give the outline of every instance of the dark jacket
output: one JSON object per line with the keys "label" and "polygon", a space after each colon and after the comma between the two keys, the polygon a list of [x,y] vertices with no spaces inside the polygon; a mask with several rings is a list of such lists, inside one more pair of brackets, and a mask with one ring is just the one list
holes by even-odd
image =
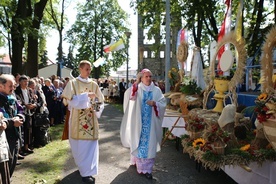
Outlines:
{"label": "dark jacket", "polygon": [[53,86],[48,87],[48,85],[47,87],[46,85],[42,87],[43,92],[45,96],[48,109],[49,108],[53,108],[55,101],[54,99],[56,95],[56,92]]}
{"label": "dark jacket", "polygon": [[14,126],[14,122],[13,122],[12,118],[17,116],[24,121],[25,119],[25,117],[23,113],[23,109],[22,107],[17,101],[14,95],[10,95],[8,96],[1,93],[0,94],[0,112],[2,112],[4,116],[7,120],[7,127],[5,130],[7,138],[7,140],[12,140],[17,141],[19,137],[19,128]]}
{"label": "dark jacket", "polygon": [[[30,114],[31,113],[33,113],[42,106],[43,103],[41,99],[35,99],[32,97],[31,92],[28,88],[29,105],[30,104],[36,104],[37,108],[36,106],[36,109],[31,110]],[[20,86],[18,86],[15,91],[16,97],[21,103],[22,106],[26,113],[26,106],[23,93],[22,94],[22,90]],[[35,95],[39,95],[38,97],[40,98],[40,96],[39,94],[35,94]]]}
{"label": "dark jacket", "polygon": [[120,93],[124,93],[126,90],[126,86],[125,88],[126,83],[124,82],[125,83],[121,82],[119,84],[119,89]]}

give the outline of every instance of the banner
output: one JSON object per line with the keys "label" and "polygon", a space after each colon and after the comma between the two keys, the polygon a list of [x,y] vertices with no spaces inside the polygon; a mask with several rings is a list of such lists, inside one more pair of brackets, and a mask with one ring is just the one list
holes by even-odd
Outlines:
{"label": "banner", "polygon": [[117,51],[122,49],[125,48],[124,42],[123,39],[119,39],[117,42],[113,43],[111,41],[111,44],[104,46],[104,51],[105,53],[109,53],[113,51]]}
{"label": "banner", "polygon": [[[183,28],[184,29],[180,29],[177,35],[176,48],[176,52],[178,49],[178,47],[182,41],[186,41],[188,44],[188,31]],[[184,65],[186,66],[181,66],[180,63],[182,63],[178,61],[178,67],[179,69],[183,69],[185,72],[186,73],[187,68],[187,64],[185,61]]]}
{"label": "banner", "polygon": [[98,59],[93,63],[94,67],[96,67],[96,68],[104,64],[105,64],[105,59],[101,57]]}
{"label": "banner", "polygon": [[236,39],[239,40],[242,38],[242,23],[243,25],[242,21],[243,7],[244,5],[243,0],[240,0],[238,10],[236,23],[235,28]]}
{"label": "banner", "polygon": [[[222,24],[221,29],[218,36],[218,43],[224,36],[224,35],[231,31],[231,0],[226,0],[225,3],[227,6],[227,8],[223,23]],[[226,45],[227,46],[222,46],[218,52],[218,60],[220,61],[220,59],[224,51],[230,47]],[[224,74],[223,73],[221,70],[220,66],[220,62],[219,62],[217,68],[219,76],[220,75]]]}

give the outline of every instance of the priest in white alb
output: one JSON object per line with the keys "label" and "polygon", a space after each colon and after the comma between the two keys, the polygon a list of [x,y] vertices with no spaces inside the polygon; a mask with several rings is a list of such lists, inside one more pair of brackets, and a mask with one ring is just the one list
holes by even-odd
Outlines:
{"label": "priest in white alb", "polygon": [[124,97],[124,115],[122,120],[120,132],[121,140],[123,146],[130,148],[131,158],[130,157],[131,165],[135,165],[138,173],[140,174],[144,174],[148,179],[152,179],[152,170],[154,165],[156,154],[161,148],[161,143],[163,134],[162,127],[162,123],[165,111],[166,105],[166,100],[161,91],[159,87],[155,86],[152,80],[152,72],[148,69],[143,69],[137,76],[137,82],[133,84],[131,88],[126,91]]}
{"label": "priest in white alb", "polygon": [[[83,182],[88,183],[95,183],[95,178],[92,176],[98,174],[99,150],[98,137],[99,139],[99,130],[98,119],[103,111],[104,105],[104,98],[97,83],[90,78],[89,78],[91,70],[91,62],[84,60],[80,62],[79,67],[80,75],[76,78],[69,81],[64,90],[62,95],[64,104],[68,106],[69,111],[70,109],[69,128],[69,141],[75,162],[78,167]],[[99,104],[99,108],[95,109],[96,105],[94,104]]]}

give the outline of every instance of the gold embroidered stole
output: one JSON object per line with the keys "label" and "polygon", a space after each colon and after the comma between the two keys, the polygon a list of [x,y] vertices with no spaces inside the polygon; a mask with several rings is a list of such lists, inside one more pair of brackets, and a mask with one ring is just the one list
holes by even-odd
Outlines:
{"label": "gold embroidered stole", "polygon": [[[92,108],[80,109],[74,109],[73,107],[72,112],[71,133],[71,138],[79,140],[94,140],[98,139],[98,135],[99,129],[98,120]],[[93,82],[89,83],[85,83],[80,81],[76,79],[76,80],[72,81],[73,90],[76,95],[86,92],[96,92]]]}

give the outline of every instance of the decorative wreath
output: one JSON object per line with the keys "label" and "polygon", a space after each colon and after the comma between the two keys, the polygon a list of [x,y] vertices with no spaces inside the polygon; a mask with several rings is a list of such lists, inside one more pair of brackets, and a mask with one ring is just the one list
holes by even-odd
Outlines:
{"label": "decorative wreath", "polygon": [[261,79],[262,87],[262,92],[269,94],[273,92],[274,92],[272,77],[273,75],[273,66],[272,64],[273,50],[276,45],[276,26],[274,26],[266,36],[266,41],[262,48],[263,54],[261,61],[262,75]]}
{"label": "decorative wreath", "polygon": [[178,47],[177,56],[178,61],[181,62],[185,62],[187,60],[188,54],[188,43],[186,41],[182,41]]}
{"label": "decorative wreath", "polygon": [[223,37],[223,39],[219,42],[218,43],[216,52],[212,60],[210,65],[211,69],[211,79],[207,88],[204,94],[203,104],[204,108],[206,108],[206,104],[207,102],[208,96],[214,85],[215,71],[215,64],[217,55],[221,47],[228,43],[234,45],[236,50],[238,54],[238,62],[237,69],[234,74],[229,83],[229,90],[232,94],[233,95],[232,99],[234,104],[237,105],[237,103],[236,84],[241,82],[243,78],[244,73],[244,69],[246,61],[247,55],[245,47],[245,41],[243,38],[239,39],[238,40],[234,31],[232,31]]}

